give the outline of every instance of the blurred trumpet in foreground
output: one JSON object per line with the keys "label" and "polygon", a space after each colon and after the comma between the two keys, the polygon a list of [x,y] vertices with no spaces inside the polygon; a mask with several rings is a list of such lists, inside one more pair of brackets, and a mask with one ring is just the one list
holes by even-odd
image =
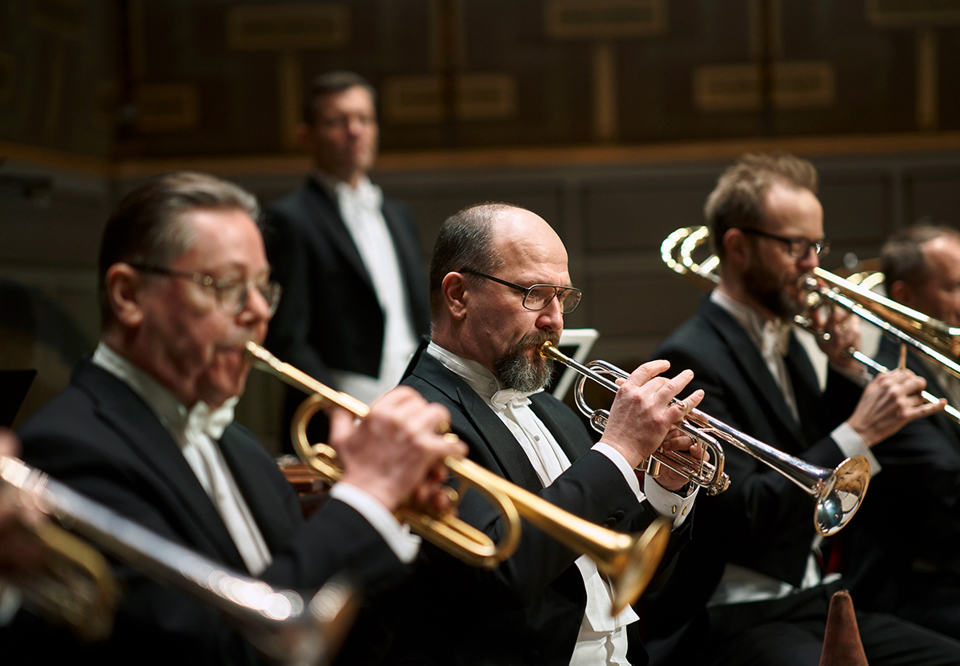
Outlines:
{"label": "blurred trumpet in foreground", "polygon": [[[244,636],[271,662],[288,666],[315,666],[329,663],[352,624],[360,603],[357,593],[346,580],[333,579],[308,601],[292,590],[275,590],[264,582],[228,570],[212,560],[155,533],[76,492],[15,458],[3,456],[0,460],[0,485],[19,493],[23,500],[33,502],[51,519],[154,580],[180,588],[223,613],[242,628]],[[21,588],[29,601],[39,593],[38,606],[47,614],[75,626],[83,639],[103,640],[112,630],[114,604],[120,594],[105,560],[85,542],[50,524],[40,531],[44,558],[53,561],[53,566],[11,582]]]}
{"label": "blurred trumpet in foreground", "polygon": [[[638,599],[651,580],[667,547],[671,530],[670,523],[657,519],[641,534],[626,534],[607,529],[567,512],[469,460],[449,457],[444,462],[445,466],[460,479],[460,491],[474,486],[488,498],[496,497],[503,514],[519,515],[576,553],[588,555],[595,563],[599,571],[609,578],[614,593],[612,612],[614,616]],[[337,405],[362,419],[370,410],[365,404],[346,394],[335,391],[294,367],[280,361],[266,350],[252,342],[247,342],[247,349],[256,367],[311,395],[296,412],[291,428],[293,440],[303,461],[331,484],[339,479],[342,471],[332,448],[324,444],[310,444],[306,433],[308,421],[320,408]],[[432,517],[407,507],[400,517],[425,539],[468,563],[489,566],[484,557],[477,557],[473,550],[474,543],[483,543],[472,537],[465,543],[459,532],[477,533],[486,538],[482,532],[465,523],[454,534],[445,528],[453,516]],[[514,539],[520,539],[518,518]],[[509,554],[517,547],[515,542]]]}

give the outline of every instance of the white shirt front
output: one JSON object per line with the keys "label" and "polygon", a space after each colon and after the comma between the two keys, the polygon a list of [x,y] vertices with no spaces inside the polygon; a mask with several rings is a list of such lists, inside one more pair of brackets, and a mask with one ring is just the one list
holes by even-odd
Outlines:
{"label": "white shirt front", "polygon": [[319,180],[335,196],[343,221],[355,244],[373,284],[384,318],[384,333],[378,377],[374,378],[364,374],[340,370],[331,370],[339,389],[365,402],[369,403],[398,384],[418,344],[416,333],[410,317],[410,305],[394,243],[382,212],[382,191],[364,176],[355,187],[325,175],[318,175]]}
{"label": "white shirt front", "polygon": [[[155,413],[178,444],[186,460],[223,520],[250,573],[255,576],[263,572],[272,561],[269,549],[222,455],[211,434],[218,439],[227,425],[232,421],[236,398],[229,401],[212,415],[206,403],[199,402],[190,410],[178,402],[171,393],[145,372],[128,361],[101,342],[95,351],[93,362],[125,382],[140,395]],[[207,426],[220,430],[211,433]]]}
{"label": "white shirt front", "polygon": [[[216,507],[251,574],[258,575],[270,565],[272,557],[259,529],[216,444],[198,423],[204,420],[219,421],[214,427],[222,431],[232,420],[235,399],[230,401],[210,419],[203,419],[201,413],[208,408],[201,402],[191,411],[174,399],[173,395],[147,374],[101,342],[94,355],[93,362],[118,378],[141,396],[178,443],[187,462]],[[413,562],[419,550],[420,538],[410,533],[406,525],[399,523],[390,511],[363,489],[342,482],[334,485],[329,494],[353,508],[374,527],[398,558],[405,563]]]}

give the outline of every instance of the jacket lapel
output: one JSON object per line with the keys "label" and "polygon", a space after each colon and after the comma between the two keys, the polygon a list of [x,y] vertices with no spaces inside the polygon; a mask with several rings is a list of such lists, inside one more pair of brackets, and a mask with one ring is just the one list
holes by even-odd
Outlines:
{"label": "jacket lapel", "polygon": [[[766,365],[758,349],[742,326],[726,311],[705,297],[701,307],[701,312],[705,318],[729,347],[731,360],[742,369],[741,373],[758,402],[782,427],[794,440],[798,447],[803,447],[797,423],[795,422],[781,390]],[[791,333],[791,347],[800,345]]]}
{"label": "jacket lapel", "polygon": [[219,514],[184,457],[175,441],[155,414],[138,395],[121,381],[106,371],[90,363],[85,363],[78,370],[73,382],[90,394],[101,417],[112,425],[145,467],[149,468],[180,501],[183,514],[198,534],[204,534],[223,560],[244,571],[245,566]]}
{"label": "jacket lapel", "polygon": [[412,374],[431,384],[461,409],[472,428],[474,437],[484,440],[503,471],[503,476],[531,491],[538,491],[543,488],[538,476],[522,448],[507,427],[481,397],[460,378],[427,353],[421,353],[419,362]]}
{"label": "jacket lapel", "polygon": [[241,493],[259,529],[272,553],[288,545],[300,523],[299,506],[293,514],[290,510],[290,499],[293,489],[285,479],[278,479],[276,464],[265,451],[260,443],[237,424],[231,424],[225,431],[218,445]]}
{"label": "jacket lapel", "polygon": [[323,186],[311,177],[305,186],[309,195],[304,198],[314,210],[310,216],[317,224],[327,229],[328,234],[337,250],[356,273],[369,288],[373,289],[372,281],[367,271],[354,241],[343,221],[337,201],[333,199]]}

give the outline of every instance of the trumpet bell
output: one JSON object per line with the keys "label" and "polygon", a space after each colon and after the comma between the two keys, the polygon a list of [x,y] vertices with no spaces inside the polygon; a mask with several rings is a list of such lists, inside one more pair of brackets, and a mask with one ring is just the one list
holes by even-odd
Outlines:
{"label": "trumpet bell", "polygon": [[840,531],[856,513],[866,492],[870,476],[869,464],[863,456],[856,456],[842,462],[835,470],[825,476],[823,486],[816,496],[815,527],[820,534],[830,536]]}

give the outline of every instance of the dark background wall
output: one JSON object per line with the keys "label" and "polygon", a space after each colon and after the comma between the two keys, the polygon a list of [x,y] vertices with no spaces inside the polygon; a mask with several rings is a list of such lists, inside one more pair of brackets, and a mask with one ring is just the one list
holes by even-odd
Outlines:
{"label": "dark background wall", "polygon": [[[0,368],[40,367],[25,414],[59,390],[76,355],[98,337],[94,270],[99,234],[108,212],[124,189],[152,173],[183,168],[211,171],[242,183],[267,201],[298,185],[308,165],[291,142],[305,86],[315,74],[334,68],[356,69],[380,89],[381,154],[375,178],[390,193],[410,202],[420,223],[425,261],[441,221],[461,206],[483,200],[505,200],[529,207],[553,224],[569,246],[572,276],[587,298],[566,325],[599,329],[596,355],[629,367],[644,359],[663,335],[690,314],[701,293],[663,268],[658,245],[676,227],[700,223],[702,203],[722,167],[747,149],[787,149],[812,160],[820,170],[827,231],[834,246],[826,267],[837,268],[847,258],[874,256],[886,234],[924,215],[960,225],[960,0],[354,0],[303,2],[198,0],[1,0],[0,5],[0,258],[2,335]],[[274,446],[279,426],[273,414],[274,386],[256,378],[241,415]]]}

